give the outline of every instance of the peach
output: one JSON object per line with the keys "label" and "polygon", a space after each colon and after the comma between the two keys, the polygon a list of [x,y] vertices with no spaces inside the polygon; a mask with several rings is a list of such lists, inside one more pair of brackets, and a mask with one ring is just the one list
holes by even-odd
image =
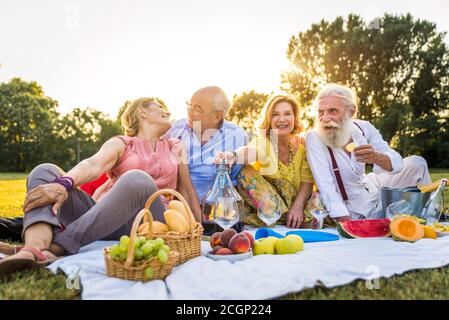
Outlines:
{"label": "peach", "polygon": [[212,234],[210,238],[210,243],[211,247],[214,247],[218,245],[221,245],[220,237],[222,233],[223,232],[216,232]]}
{"label": "peach", "polygon": [[235,254],[244,253],[248,252],[251,247],[250,242],[250,241],[246,235],[242,233],[241,233],[234,235],[229,242],[229,247]]}
{"label": "peach", "polygon": [[252,234],[249,231],[245,230],[241,232],[241,233],[245,234],[248,238],[250,242],[250,247],[252,247],[254,242],[254,238]]}
{"label": "peach", "polygon": [[222,246],[218,245],[214,247],[213,248],[210,252],[212,254],[216,254],[217,251],[223,248]]}
{"label": "peach", "polygon": [[229,242],[234,235],[237,234],[236,230],[231,228],[229,229],[227,229],[222,232],[220,238],[221,245],[224,247],[228,247]]}
{"label": "peach", "polygon": [[219,255],[229,255],[234,254],[234,252],[228,248],[222,248],[215,252],[217,253],[214,254]]}

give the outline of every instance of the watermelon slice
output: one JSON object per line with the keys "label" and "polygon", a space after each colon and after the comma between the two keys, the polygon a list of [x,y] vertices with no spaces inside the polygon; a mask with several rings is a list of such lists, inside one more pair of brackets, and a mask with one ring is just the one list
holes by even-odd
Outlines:
{"label": "watermelon slice", "polygon": [[367,219],[363,220],[358,220],[344,221],[340,223],[337,223],[337,229],[342,237],[349,238],[359,238],[382,237],[386,237],[390,235],[390,229],[389,227],[390,223],[390,219]]}

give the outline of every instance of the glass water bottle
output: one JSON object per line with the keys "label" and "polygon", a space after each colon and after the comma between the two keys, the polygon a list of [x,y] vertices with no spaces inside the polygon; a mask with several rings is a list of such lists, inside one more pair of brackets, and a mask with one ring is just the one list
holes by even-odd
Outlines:
{"label": "glass water bottle", "polygon": [[429,199],[423,209],[421,214],[422,218],[427,219],[427,225],[430,225],[434,223],[439,221],[442,212],[444,208],[444,190],[447,184],[448,180],[446,179],[441,179],[437,190],[432,193]]}
{"label": "glass water bottle", "polygon": [[[234,187],[228,172],[227,160],[223,159],[221,163],[217,165],[217,170],[215,179],[212,187],[203,199],[202,206],[204,217],[203,221],[204,231],[204,235],[210,235],[215,232],[232,227],[238,232],[243,231],[243,218],[241,213],[242,209],[242,199]],[[213,218],[216,217],[217,221]]]}

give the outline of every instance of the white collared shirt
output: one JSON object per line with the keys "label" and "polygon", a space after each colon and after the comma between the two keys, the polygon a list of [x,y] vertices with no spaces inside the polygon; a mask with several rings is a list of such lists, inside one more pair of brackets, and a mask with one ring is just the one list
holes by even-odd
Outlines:
{"label": "white collared shirt", "polygon": [[[332,148],[340,173],[348,198],[348,203],[344,202],[340,193],[333,169],[330,154],[325,143],[320,138],[316,130],[312,130],[306,136],[306,150],[308,162],[319,191],[323,200],[330,210],[330,216],[334,218],[338,217],[347,216],[351,213],[355,213],[367,217],[371,211],[375,209],[379,202],[380,198],[379,191],[380,187],[376,184],[375,179],[368,179],[365,173],[365,163],[357,162],[352,152],[350,157],[342,148]],[[361,120],[352,120],[360,126],[362,130],[353,124],[352,133],[352,138],[356,146],[363,144],[370,144],[378,152],[388,156],[390,158],[392,166],[392,171],[388,172],[375,164],[373,170],[375,175],[383,173],[395,174],[401,171],[403,167],[403,160],[399,153],[390,148],[387,142],[384,141],[380,133],[372,124],[367,121]]]}

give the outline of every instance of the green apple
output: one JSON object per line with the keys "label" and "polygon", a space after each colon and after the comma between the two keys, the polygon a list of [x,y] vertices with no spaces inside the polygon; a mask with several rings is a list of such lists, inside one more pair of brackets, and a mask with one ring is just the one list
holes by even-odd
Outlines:
{"label": "green apple", "polygon": [[291,237],[287,236],[288,237],[282,238],[277,240],[275,244],[275,253],[278,254],[293,254],[297,252],[298,250],[298,241],[295,237]]}
{"label": "green apple", "polygon": [[279,238],[272,236],[268,236],[270,237],[264,238],[268,241],[271,241],[274,247],[275,242],[279,239]]}
{"label": "green apple", "polygon": [[[274,254],[275,251],[274,246],[277,239],[278,238],[271,237],[267,238],[264,238],[254,241],[253,246],[253,253],[254,255],[267,254]],[[273,238],[276,240],[271,239],[269,238]]]}
{"label": "green apple", "polygon": [[296,247],[296,252],[305,250],[304,249],[304,243],[303,239],[300,236],[293,234],[286,236],[286,238],[291,238],[295,241]]}

